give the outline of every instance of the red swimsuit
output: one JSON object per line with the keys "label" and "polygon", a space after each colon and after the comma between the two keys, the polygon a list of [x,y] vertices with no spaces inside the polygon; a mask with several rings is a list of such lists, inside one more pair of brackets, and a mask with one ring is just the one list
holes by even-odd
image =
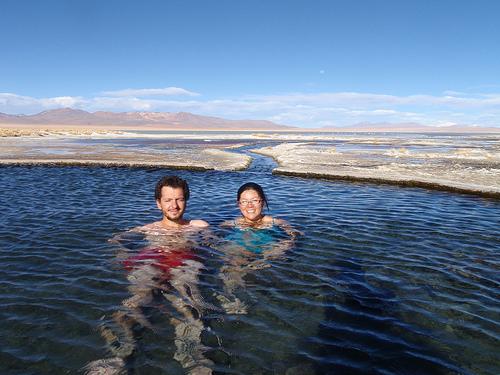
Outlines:
{"label": "red swimsuit", "polygon": [[157,247],[159,248],[146,248],[142,250],[136,255],[130,257],[123,261],[124,268],[130,271],[137,268],[145,264],[150,264],[156,267],[165,273],[167,277],[170,275],[170,270],[185,264],[185,261],[189,260],[196,259],[195,255],[188,249],[166,249]]}

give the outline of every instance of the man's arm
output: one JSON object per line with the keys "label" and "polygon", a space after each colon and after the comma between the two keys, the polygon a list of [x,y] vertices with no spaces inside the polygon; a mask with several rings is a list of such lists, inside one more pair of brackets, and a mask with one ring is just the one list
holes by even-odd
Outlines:
{"label": "man's arm", "polygon": [[116,234],[107,241],[112,244],[117,245],[117,253],[116,257],[120,260],[128,257],[131,250],[126,245],[132,243],[130,242],[136,241],[140,239],[142,240],[145,232],[145,226],[139,226],[123,232],[120,232]]}
{"label": "man's arm", "polygon": [[195,219],[197,220],[190,220],[190,225],[194,227],[203,228],[205,228],[209,226],[209,223],[205,221],[200,219]]}

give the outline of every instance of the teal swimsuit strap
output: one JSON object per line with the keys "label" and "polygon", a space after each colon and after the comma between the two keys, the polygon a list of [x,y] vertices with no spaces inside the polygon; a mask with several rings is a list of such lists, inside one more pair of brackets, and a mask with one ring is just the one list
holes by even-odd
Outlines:
{"label": "teal swimsuit strap", "polygon": [[[236,219],[233,219],[233,224],[234,226],[238,226]],[[277,225],[275,224],[275,220],[273,216],[272,219],[272,226],[273,226]]]}

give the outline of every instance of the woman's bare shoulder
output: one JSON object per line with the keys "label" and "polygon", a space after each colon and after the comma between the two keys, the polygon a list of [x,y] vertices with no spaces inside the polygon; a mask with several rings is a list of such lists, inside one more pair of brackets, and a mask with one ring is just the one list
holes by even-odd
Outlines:
{"label": "woman's bare shoulder", "polygon": [[263,223],[266,224],[270,224],[274,225],[283,226],[289,225],[287,221],[283,219],[273,217],[270,215],[266,215],[262,220]]}

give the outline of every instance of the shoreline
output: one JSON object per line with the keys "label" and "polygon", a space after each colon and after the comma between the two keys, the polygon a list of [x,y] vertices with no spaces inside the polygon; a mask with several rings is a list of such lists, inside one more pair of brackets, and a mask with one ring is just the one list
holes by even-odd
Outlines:
{"label": "shoreline", "polygon": [[[23,167],[88,167],[111,168],[149,169],[160,168],[179,170],[202,171],[211,171],[218,170],[215,168],[192,165],[187,165],[158,162],[142,162],[138,161],[134,162],[127,162],[108,160],[84,160],[86,161],[71,159],[57,159],[35,160],[8,160],[2,159],[0,162],[0,167],[20,166]],[[243,170],[245,169],[236,169],[233,171]]]}
{"label": "shoreline", "polygon": [[34,166],[38,165],[126,167],[165,168],[199,170],[219,170],[232,171],[245,170],[250,164],[253,158],[244,154],[231,152],[232,145],[216,144],[212,142],[202,143],[178,143],[165,141],[149,146],[140,144],[129,146],[126,140],[135,138],[129,135],[111,136],[96,136],[92,135],[80,135],[74,136],[62,135],[38,137],[0,137],[0,165],[21,165]]}
{"label": "shoreline", "polygon": [[[2,135],[0,126],[0,167],[21,166],[132,168],[161,168],[200,171],[243,171],[249,167],[254,158],[243,153],[231,152],[231,149],[260,142],[272,141],[274,145],[253,149],[249,152],[273,158],[279,166],[271,172],[277,175],[425,188],[432,190],[453,192],[500,199],[500,136],[471,136],[464,142],[461,138],[455,139],[361,135],[346,136],[342,134],[322,136],[293,134],[281,134],[275,131],[263,133],[258,131],[238,136],[226,131],[222,134],[212,134],[206,131],[195,134],[181,133],[158,135],[137,134],[107,128],[97,129],[70,129],[61,125],[58,129],[21,129],[20,135]],[[127,147],[127,140],[136,138],[155,139],[153,144],[146,146],[139,139],[138,147]]]}
{"label": "shoreline", "polygon": [[159,125],[154,124],[150,125],[76,125],[54,124],[18,124],[0,123],[0,137],[42,136],[53,135],[90,135],[94,134],[105,135],[112,135],[123,134],[129,132],[136,132],[140,133],[146,131],[163,132],[198,132],[202,133],[223,132],[231,133],[246,132],[268,135],[271,133],[283,134],[288,133],[300,135],[305,133],[314,134],[344,135],[349,134],[357,134],[364,135],[373,134],[378,135],[399,133],[397,134],[430,134],[434,135],[445,134],[453,134],[485,135],[490,134],[500,136],[500,129],[492,129],[472,131],[459,131],[455,129],[438,128],[436,129],[400,129],[396,128],[378,129],[361,129],[327,128],[323,129],[313,128],[294,128],[290,129],[276,128],[268,128],[264,129],[258,128],[211,128]]}
{"label": "shoreline", "polygon": [[344,181],[356,183],[368,183],[378,185],[388,185],[402,187],[409,187],[424,188],[428,190],[439,191],[471,195],[500,200],[500,192],[479,190],[463,188],[431,182],[420,181],[416,180],[397,180],[369,177],[364,177],[349,175],[326,174],[310,172],[302,172],[283,170],[276,168],[271,172],[275,175],[277,175],[304,178],[323,179],[334,181]]}
{"label": "shoreline", "polygon": [[180,170],[205,171],[242,171],[247,169],[253,159],[249,158],[241,158],[238,160],[227,160],[227,154],[238,156],[239,155],[219,150],[204,150],[205,160],[202,162],[178,162],[170,160],[165,161],[149,160],[139,160],[129,161],[108,159],[104,158],[98,159],[86,159],[88,160],[66,158],[26,159],[17,158],[7,159],[0,159],[0,167],[18,166],[35,167],[39,166],[54,167],[94,167],[117,168],[160,168]]}
{"label": "shoreline", "polygon": [[[500,191],[476,190],[478,189],[466,188],[427,181],[407,179],[392,179],[350,175],[351,174],[321,173],[317,172],[289,170],[280,167],[273,169],[272,174],[284,176],[314,179],[324,179],[334,181],[344,181],[356,183],[366,183],[378,185],[387,185],[403,187],[410,187],[422,188],[430,190],[471,195],[498,200],[500,200]],[[130,162],[107,160],[44,159],[32,160],[23,159],[11,160],[0,159],[0,168],[17,166],[24,167],[71,167],[140,169],[150,169],[161,168],[177,170],[196,171],[201,171],[203,172],[221,170],[216,168],[197,165],[181,164],[175,164],[167,162],[136,161]],[[245,165],[237,169],[224,169],[227,171],[242,171],[247,169],[251,161]]]}
{"label": "shoreline", "polygon": [[[479,171],[475,173],[468,170],[468,165],[471,161],[458,159],[450,161],[443,159],[429,159],[424,167],[416,166],[408,162],[401,162],[399,154],[395,157],[382,154],[386,159],[381,159],[381,155],[373,154],[366,155],[360,152],[339,152],[334,148],[318,151],[313,148],[311,143],[282,143],[276,146],[250,150],[254,153],[272,158],[279,165],[271,172],[276,175],[355,182],[390,185],[405,187],[418,187],[438,191],[445,191],[472,195],[496,199],[500,199],[500,175],[495,179],[488,175],[481,175]],[[497,160],[493,165],[500,170],[500,164]],[[474,159],[472,163],[478,163]]]}

